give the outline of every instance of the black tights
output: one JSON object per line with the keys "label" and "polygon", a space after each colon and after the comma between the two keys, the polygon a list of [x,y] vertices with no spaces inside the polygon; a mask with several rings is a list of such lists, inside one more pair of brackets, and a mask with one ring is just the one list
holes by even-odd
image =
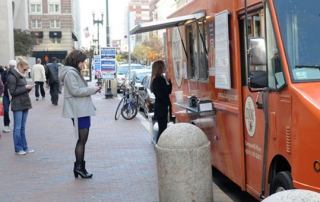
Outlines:
{"label": "black tights", "polygon": [[159,139],[164,130],[167,128],[167,117],[162,117],[157,119],[159,129],[158,134],[158,136],[157,143]]}
{"label": "black tights", "polygon": [[79,129],[79,138],[76,145],[75,149],[75,153],[76,161],[79,162],[79,163],[84,161],[85,145],[87,141],[89,133],[89,128],[84,128],[86,129]]}

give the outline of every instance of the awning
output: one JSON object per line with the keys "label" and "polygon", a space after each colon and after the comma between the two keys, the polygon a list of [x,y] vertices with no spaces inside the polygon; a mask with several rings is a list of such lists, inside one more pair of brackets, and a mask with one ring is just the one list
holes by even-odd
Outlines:
{"label": "awning", "polygon": [[50,31],[49,33],[49,37],[52,38],[61,38],[62,36],[62,32],[60,31]]}
{"label": "awning", "polygon": [[158,30],[162,29],[169,28],[186,24],[189,20],[200,19],[206,17],[205,12],[201,12],[192,14],[189,15],[172,18],[165,20],[161,21],[144,23],[136,26],[130,32],[131,35],[146,32]]}
{"label": "awning", "polygon": [[73,32],[72,34],[72,38],[74,41],[78,41],[78,40],[75,34]]}

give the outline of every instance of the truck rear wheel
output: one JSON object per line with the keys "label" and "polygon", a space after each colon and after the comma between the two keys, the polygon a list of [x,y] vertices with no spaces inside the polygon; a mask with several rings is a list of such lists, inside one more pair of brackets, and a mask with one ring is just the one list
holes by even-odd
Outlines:
{"label": "truck rear wheel", "polygon": [[278,192],[287,190],[292,189],[294,189],[292,179],[291,173],[287,171],[284,171],[277,173],[272,182],[271,187],[270,195]]}

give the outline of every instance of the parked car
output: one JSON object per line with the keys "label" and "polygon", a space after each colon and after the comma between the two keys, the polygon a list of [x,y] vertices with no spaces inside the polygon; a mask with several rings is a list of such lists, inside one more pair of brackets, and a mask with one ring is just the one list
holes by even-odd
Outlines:
{"label": "parked car", "polygon": [[[131,77],[130,77],[134,84],[136,88],[140,86],[142,81],[145,76],[150,74],[151,76],[151,70],[147,69],[134,69],[130,71],[131,73]],[[124,90],[129,87],[129,73],[128,70],[125,76],[122,84],[121,85],[120,90]]]}
{"label": "parked car", "polygon": [[154,112],[155,95],[151,92],[150,88],[151,78],[151,74],[148,74],[143,78],[140,86],[138,92],[139,96],[139,100],[138,101],[141,109],[142,108],[144,112],[144,114],[147,118],[148,116],[148,114]]}
{"label": "parked car", "polygon": [[[117,71],[117,89],[118,93],[119,93],[121,89],[121,85],[123,84],[125,76],[129,69],[129,64],[122,64],[118,66]],[[138,69],[142,69],[142,65],[138,64],[130,64],[130,69],[133,70]]]}

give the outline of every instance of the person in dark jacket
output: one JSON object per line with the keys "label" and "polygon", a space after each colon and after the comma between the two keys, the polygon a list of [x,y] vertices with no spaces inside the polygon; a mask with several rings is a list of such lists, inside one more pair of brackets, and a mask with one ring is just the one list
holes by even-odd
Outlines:
{"label": "person in dark jacket", "polygon": [[12,96],[11,103],[11,110],[13,111],[14,123],[13,137],[14,141],[14,149],[17,155],[24,155],[28,153],[33,153],[34,151],[33,149],[29,149],[28,146],[25,133],[27,116],[28,116],[28,111],[32,108],[31,101],[29,96],[29,92],[33,89],[34,85],[27,85],[26,77],[28,72],[29,66],[28,62],[21,57],[18,57],[17,66],[13,68],[10,68],[8,74],[7,79],[7,83],[10,95]]}
{"label": "person in dark jacket", "polygon": [[7,81],[8,73],[10,68],[14,68],[16,65],[17,64],[15,60],[11,60],[10,59],[9,64],[4,72],[3,72],[1,77],[4,85],[3,103],[4,116],[3,120],[4,126],[3,132],[6,133],[10,132],[10,119],[9,115],[10,99],[8,91]]}
{"label": "person in dark jacket", "polygon": [[172,85],[167,73],[165,77],[163,75],[166,71],[165,65],[163,61],[161,60],[157,60],[159,61],[154,62],[152,66],[152,73],[151,80],[152,78],[151,87],[150,85],[151,90],[155,95],[155,97],[154,116],[158,123],[159,128],[157,140],[156,138],[157,143],[163,131],[167,128],[168,116],[168,109],[170,105],[170,99],[169,95],[171,94],[172,89]]}
{"label": "person in dark jacket", "polygon": [[53,63],[49,64],[47,68],[47,72],[46,72],[48,80],[49,80],[50,91],[51,99],[52,104],[56,106],[58,105],[59,91],[59,85],[60,85],[58,76],[59,68],[60,65],[57,62],[57,58],[53,57],[52,60]]}

